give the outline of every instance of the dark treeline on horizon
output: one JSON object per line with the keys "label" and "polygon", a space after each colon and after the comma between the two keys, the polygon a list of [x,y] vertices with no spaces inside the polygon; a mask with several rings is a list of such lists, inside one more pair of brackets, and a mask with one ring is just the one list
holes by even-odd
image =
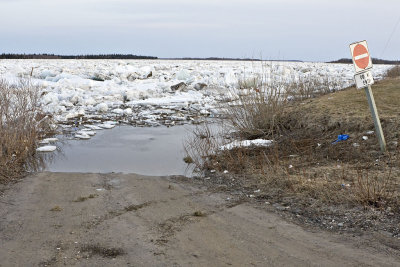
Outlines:
{"label": "dark treeline on horizon", "polygon": [[[44,54],[22,54],[4,53],[0,55],[0,59],[150,59],[173,60],[188,60],[223,61],[275,61],[298,62],[305,62],[301,60],[271,60],[248,58],[236,58],[214,57],[208,57],[204,58],[194,57],[172,58],[160,58],[153,56],[147,56],[128,54],[106,54],[74,55],[59,55],[43,53]],[[373,64],[385,64],[398,65],[400,64],[400,60],[388,60],[373,58],[372,59]],[[352,59],[348,58],[340,58],[342,59],[326,62],[329,63],[335,63],[352,64]]]}
{"label": "dark treeline on horizon", "polygon": [[[375,58],[372,58],[372,63],[375,64],[385,64],[396,65],[400,64],[400,60],[387,60]],[[327,63],[338,63],[353,64],[352,59],[348,58],[343,58],[335,61],[331,61]]]}
{"label": "dark treeline on horizon", "polygon": [[176,60],[203,60],[208,61],[206,60],[214,61],[212,60],[219,61],[217,60],[224,61],[278,61],[297,62],[302,62],[304,61],[298,60],[274,60],[268,59],[270,60],[263,59],[245,58],[229,58],[221,57],[223,58],[217,57],[209,57],[205,58],[191,57],[185,57],[183,58],[165,58],[163,59]]}
{"label": "dark treeline on horizon", "polygon": [[175,60],[210,60],[210,61],[215,60],[219,60],[224,61],[222,60],[229,61],[261,61],[260,59],[242,58],[227,58],[221,57],[223,58],[217,57],[209,57],[205,58],[193,57],[184,57],[182,58],[168,58],[166,59]]}
{"label": "dark treeline on horizon", "polygon": [[[18,54],[4,53],[0,55],[0,59],[152,59],[175,60],[208,60],[213,61],[211,60],[219,61],[217,60],[226,61],[263,61],[262,59],[246,58],[236,58],[214,57],[208,57],[204,58],[196,57],[171,58],[160,58],[152,56],[146,56],[127,54],[109,54],[87,55],[65,55],[45,54],[47,53],[41,54]],[[265,60],[268,61],[281,61],[302,62],[301,60]]]}
{"label": "dark treeline on horizon", "polygon": [[44,54],[6,54],[4,53],[0,55],[0,59],[159,59],[156,57],[150,56],[146,56],[127,54],[110,54],[88,55],[66,55]]}

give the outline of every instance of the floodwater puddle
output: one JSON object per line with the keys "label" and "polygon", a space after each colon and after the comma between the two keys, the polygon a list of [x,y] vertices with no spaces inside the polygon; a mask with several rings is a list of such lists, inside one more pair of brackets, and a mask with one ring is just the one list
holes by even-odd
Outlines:
{"label": "floodwater puddle", "polygon": [[183,160],[185,155],[184,150],[183,143],[186,137],[194,126],[184,125],[185,126],[163,127],[146,127],[118,126],[109,130],[101,130],[89,140],[66,140],[58,144],[60,151],[54,154],[52,158],[46,165],[45,170],[53,172],[74,172],[97,173],[108,173],[112,172],[133,173],[145,175],[163,176],[168,175],[183,175],[190,176],[192,173],[188,166]]}

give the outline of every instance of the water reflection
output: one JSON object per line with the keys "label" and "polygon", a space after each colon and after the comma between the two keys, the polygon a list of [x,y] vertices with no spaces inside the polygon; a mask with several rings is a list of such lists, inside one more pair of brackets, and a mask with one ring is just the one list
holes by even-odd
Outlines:
{"label": "water reflection", "polygon": [[57,152],[52,155],[44,155],[47,165],[44,169],[47,171],[58,172],[80,172],[107,173],[111,172],[134,173],[149,175],[183,175],[190,176],[192,172],[183,161],[184,154],[183,142],[188,132],[194,126],[186,125],[185,126],[146,128],[142,128],[129,126],[119,126],[109,130],[99,130],[94,137],[89,140],[68,140],[68,137],[62,142]]}

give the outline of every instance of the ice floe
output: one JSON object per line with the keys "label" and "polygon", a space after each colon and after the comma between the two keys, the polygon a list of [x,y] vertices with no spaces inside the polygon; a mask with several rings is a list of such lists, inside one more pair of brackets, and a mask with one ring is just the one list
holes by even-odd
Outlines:
{"label": "ice floe", "polygon": [[[2,60],[0,66],[0,78],[15,82],[22,77],[28,78],[41,87],[41,104],[45,112],[49,113],[58,124],[68,124],[82,120],[121,120],[133,125],[142,126],[172,125],[198,122],[200,117],[211,116],[218,116],[217,103],[235,100],[235,94],[245,94],[251,92],[245,88],[239,89],[244,86],[250,87],[261,79],[266,82],[276,81],[283,82],[293,81],[300,82],[310,77],[318,80],[332,82],[337,90],[354,84],[353,77],[354,72],[352,64],[335,64],[308,62],[262,62],[173,60],[51,60]],[[391,65],[375,65],[372,71],[375,79],[381,79]],[[102,124],[101,128],[113,128],[113,124]]]}

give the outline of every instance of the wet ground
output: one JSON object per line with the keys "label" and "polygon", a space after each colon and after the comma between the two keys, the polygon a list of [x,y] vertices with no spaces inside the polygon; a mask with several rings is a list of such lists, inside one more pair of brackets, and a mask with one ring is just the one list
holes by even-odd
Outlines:
{"label": "wet ground", "polygon": [[113,172],[132,173],[147,175],[183,175],[190,176],[191,172],[188,168],[187,164],[183,162],[184,152],[183,142],[185,138],[194,126],[188,125],[183,126],[165,127],[144,127],[118,126],[109,130],[99,130],[96,135],[89,140],[68,140],[68,138],[60,138],[64,141],[57,144],[59,151],[53,154],[53,158],[48,163],[45,170],[53,172],[72,172],[95,173],[109,173]]}
{"label": "wet ground", "polygon": [[29,176],[17,183],[11,184],[0,196],[0,266],[399,266],[400,258],[398,250],[378,243],[372,238],[330,233],[303,228],[286,221],[270,211],[270,205],[245,202],[223,192],[216,192],[196,183],[196,179],[144,176],[132,174],[60,173],[44,172]]}

